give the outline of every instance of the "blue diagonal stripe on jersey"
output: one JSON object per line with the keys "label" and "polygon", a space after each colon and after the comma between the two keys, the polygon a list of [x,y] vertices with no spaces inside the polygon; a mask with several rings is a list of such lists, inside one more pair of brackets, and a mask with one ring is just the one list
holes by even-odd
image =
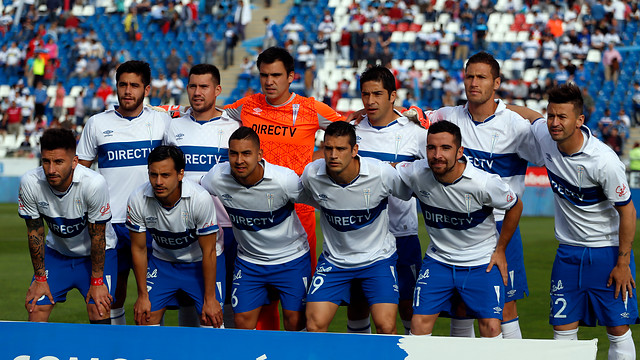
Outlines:
{"label": "blue diagonal stripe on jersey", "polygon": [[592,187],[584,187],[580,188],[571,184],[566,180],[559,176],[553,173],[547,169],[548,176],[552,190],[555,194],[564,199],[577,206],[589,206],[607,200],[607,198],[603,190],[600,186]]}
{"label": "blue diagonal stripe on jersey", "polygon": [[180,148],[184,153],[186,162],[185,167],[185,171],[194,171],[205,172],[210,170],[215,164],[228,161],[228,148],[223,148],[200,146],[180,146]]}
{"label": "blue diagonal stripe on jersey", "polygon": [[291,214],[294,209],[294,203],[289,202],[281,208],[271,211],[257,211],[237,209],[230,207],[225,207],[233,226],[240,230],[249,231],[258,231],[274,227],[285,221]]}
{"label": "blue diagonal stripe on jersey", "polygon": [[63,238],[71,238],[79,235],[83,232],[87,225],[88,216],[85,212],[85,215],[81,218],[77,218],[71,219],[60,217],[51,217],[44,215],[42,215],[47,223],[50,230],[57,236]]}
{"label": "blue diagonal stripe on jersey", "polygon": [[185,248],[187,247],[197,240],[196,233],[196,229],[190,229],[186,231],[182,232],[174,232],[164,231],[153,228],[147,228],[147,230],[150,234],[154,241],[161,247],[167,249],[173,250]]}
{"label": "blue diagonal stripe on jersey", "polygon": [[492,214],[493,208],[488,206],[484,206],[480,209],[470,213],[454,211],[431,206],[420,201],[419,203],[424,217],[425,226],[440,229],[467,230],[476,226],[484,222],[488,216]]}
{"label": "blue diagonal stripe on jersey", "polygon": [[360,229],[374,222],[387,207],[388,205],[388,198],[383,199],[377,206],[371,209],[345,210],[335,210],[322,207],[322,215],[329,224],[335,229],[341,232],[345,232]]}
{"label": "blue diagonal stripe on jersey", "polygon": [[127,167],[132,166],[147,165],[147,159],[149,154],[153,149],[161,144],[161,140],[145,141],[125,142],[110,143],[104,144],[98,146],[98,164],[99,168]]}
{"label": "blue diagonal stripe on jersey", "polygon": [[382,161],[389,162],[404,162],[402,161],[410,162],[416,160],[417,158],[413,156],[407,155],[397,155],[388,153],[369,151],[358,150],[358,155],[363,157],[374,158]]}
{"label": "blue diagonal stripe on jersey", "polygon": [[528,162],[514,153],[502,154],[491,153],[467,148],[464,148],[464,153],[468,158],[470,163],[476,167],[489,173],[496,174],[501,177],[509,177],[519,175],[525,175]]}

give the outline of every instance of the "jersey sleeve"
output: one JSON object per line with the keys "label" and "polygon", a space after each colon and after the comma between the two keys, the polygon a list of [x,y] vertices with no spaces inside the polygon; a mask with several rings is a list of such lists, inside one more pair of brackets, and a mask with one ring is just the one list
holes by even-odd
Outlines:
{"label": "jersey sleeve", "polygon": [[428,131],[426,130],[420,129],[419,135],[417,141],[419,149],[418,150],[418,158],[421,159],[426,159],[427,157],[426,149],[427,145],[427,141]]}
{"label": "jersey sleeve", "polygon": [[538,149],[534,135],[532,131],[530,122],[519,115],[514,113],[513,115],[515,124],[518,128],[517,133],[520,141],[517,146],[516,150],[519,157],[539,166],[545,165],[543,159]]}
{"label": "jersey sleeve", "polygon": [[600,161],[601,165],[599,168],[599,182],[608,200],[615,206],[623,206],[627,204],[631,201],[631,195],[625,172],[625,165],[619,160],[615,154],[611,150],[611,160]]}
{"label": "jersey sleeve", "polygon": [[324,103],[323,103],[315,99],[315,106],[318,116],[318,123],[320,128],[324,130],[328,126],[333,122],[338,121],[346,121],[346,117],[344,117],[340,114]]}
{"label": "jersey sleeve", "polygon": [[93,161],[96,159],[98,146],[96,141],[95,130],[95,116],[91,116],[93,117],[89,118],[83,129],[80,139],[77,146],[76,153],[80,160]]}
{"label": "jersey sleeve", "polygon": [[319,204],[315,200],[310,190],[309,178],[309,174],[314,168],[313,163],[309,163],[305,168],[299,182],[299,186],[301,187],[296,203],[300,203],[305,204],[311,206],[315,208],[320,208]]}
{"label": "jersey sleeve", "polygon": [[441,108],[441,109],[426,111],[424,113],[426,118],[430,124],[443,120],[446,120],[447,111],[447,108]]}
{"label": "jersey sleeve", "polygon": [[146,231],[146,228],[144,220],[143,197],[143,192],[141,188],[140,188],[131,194],[128,200],[127,207],[126,220],[125,224],[128,229],[132,231],[141,233]]}
{"label": "jersey sleeve", "polygon": [[90,184],[83,184],[83,186],[87,186],[87,190],[84,192],[85,200],[88,206],[87,213],[88,211],[88,219],[90,223],[101,224],[110,221],[112,216],[110,207],[108,187],[106,181],[102,176],[98,175],[93,179],[91,179]]}
{"label": "jersey sleeve", "polygon": [[196,234],[200,236],[203,235],[207,235],[215,233],[219,230],[216,219],[216,213],[213,200],[209,194],[205,191],[199,191],[194,197],[192,213],[194,214],[194,219],[196,227]]}
{"label": "jersey sleeve", "polygon": [[237,121],[242,122],[241,115],[242,107],[247,100],[246,98],[241,98],[235,102],[224,106],[224,109],[229,117],[230,118]]}
{"label": "jersey sleeve", "polygon": [[511,189],[509,185],[498,176],[494,174],[490,174],[486,180],[485,189],[485,200],[484,205],[490,206],[494,208],[505,210],[511,209],[517,202],[518,198],[515,192]]}
{"label": "jersey sleeve", "polygon": [[400,199],[405,200],[409,200],[413,193],[412,189],[408,185],[404,183],[399,174],[392,166],[387,163],[380,163],[381,170],[381,174],[385,183],[385,185],[390,191],[392,195]]}
{"label": "jersey sleeve", "polygon": [[217,171],[220,165],[216,164],[201,178],[199,182],[202,187],[208,192],[212,195],[218,196],[218,192],[216,186],[216,179],[215,181]]}
{"label": "jersey sleeve", "polygon": [[409,187],[412,188],[413,181],[412,180],[412,175],[415,164],[415,162],[402,162],[398,164],[397,164],[395,168],[397,173],[404,185]]}
{"label": "jersey sleeve", "polygon": [[34,195],[36,190],[35,190],[31,181],[32,177],[31,173],[27,173],[22,177],[19,190],[18,199],[18,210],[19,216],[25,219],[36,219],[40,217],[37,207],[36,199]]}

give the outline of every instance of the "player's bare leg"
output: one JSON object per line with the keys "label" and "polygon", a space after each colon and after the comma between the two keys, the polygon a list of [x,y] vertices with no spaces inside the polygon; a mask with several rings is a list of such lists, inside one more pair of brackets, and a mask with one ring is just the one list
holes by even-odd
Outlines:
{"label": "player's bare leg", "polygon": [[28,321],[33,322],[47,322],[54,306],[55,305],[36,305],[33,311],[28,313]]}
{"label": "player's bare leg", "polygon": [[304,315],[304,311],[300,311],[284,310],[283,308],[283,321],[285,330],[290,331],[299,331],[304,329],[306,324],[306,319]]}
{"label": "player's bare leg", "polygon": [[378,303],[371,306],[371,312],[374,324],[375,324],[377,333],[380,334],[396,334],[396,316],[398,309],[398,305],[391,303]]}
{"label": "player's bare leg", "polygon": [[234,313],[234,317],[235,325],[237,329],[256,329],[256,327],[261,310],[265,306],[262,306],[255,309],[248,311],[240,313]]}
{"label": "player's bare leg", "polygon": [[522,339],[522,334],[519,325],[517,309],[516,300],[515,300],[505,303],[503,311],[503,318],[501,327],[504,338],[515,339]]}
{"label": "player's bare leg", "polygon": [[412,335],[430,335],[432,332],[436,321],[440,313],[428,315],[420,315],[414,314],[412,318],[411,331]]}
{"label": "player's bare leg", "polygon": [[619,325],[621,326],[607,327],[607,333],[610,343],[608,354],[608,359],[636,359],[636,352],[634,343],[629,325]]}
{"label": "player's bare leg", "polygon": [[141,322],[136,324],[139,325],[157,325],[159,326],[162,319],[166,310],[164,308],[150,313],[148,319],[147,318],[143,318]]}
{"label": "player's bare leg", "polygon": [[308,332],[326,332],[339,307],[337,304],[330,302],[308,302],[306,310],[306,319],[307,317],[306,327]]}
{"label": "player's bare leg", "polygon": [[478,328],[481,336],[488,338],[494,338],[500,336],[501,338],[501,322],[499,319],[489,318],[483,319],[478,319]]}

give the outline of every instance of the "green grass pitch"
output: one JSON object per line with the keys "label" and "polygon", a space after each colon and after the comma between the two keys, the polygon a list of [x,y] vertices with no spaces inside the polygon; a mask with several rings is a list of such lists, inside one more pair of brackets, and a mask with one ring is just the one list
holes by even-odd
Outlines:
{"label": "green grass pitch", "polygon": [[[551,339],[553,335],[552,329],[548,324],[549,300],[549,278],[557,242],[554,238],[552,218],[522,218],[520,224],[524,245],[525,259],[530,291],[530,296],[518,302],[521,328],[524,338]],[[0,204],[0,295],[0,320],[14,320],[23,321],[28,318],[24,306],[24,299],[33,271],[29,256],[24,221],[17,216],[17,204]],[[82,299],[78,292],[74,291],[69,294],[67,302],[58,304],[52,314],[50,322],[88,323],[85,307]],[[606,359],[609,342],[603,327],[590,328],[582,327],[579,333],[579,339],[598,338],[598,359]],[[126,302],[127,320],[129,324],[133,323],[133,307],[136,292],[134,279],[132,274],[129,280],[128,297]],[[341,307],[329,330],[340,333],[346,331],[346,309]],[[448,319],[441,318],[437,321],[434,335],[448,335],[449,329]],[[173,325],[177,324],[177,311],[167,311],[166,324]],[[422,223],[419,232],[424,252],[429,239]],[[632,326],[634,341],[640,346],[640,327]],[[319,254],[321,247],[321,234],[318,228]],[[640,226],[636,232],[635,240],[640,238]],[[637,241],[633,246],[637,255],[639,249]],[[402,333],[402,325],[398,321],[398,330]]]}

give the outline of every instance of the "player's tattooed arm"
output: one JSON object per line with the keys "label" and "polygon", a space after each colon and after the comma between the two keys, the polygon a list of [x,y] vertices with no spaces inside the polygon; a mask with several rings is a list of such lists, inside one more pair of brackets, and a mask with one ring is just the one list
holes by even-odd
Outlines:
{"label": "player's tattooed arm", "polygon": [[35,276],[45,276],[45,266],[44,259],[45,245],[44,224],[42,218],[35,219],[26,219],[27,232],[28,238],[28,243]]}
{"label": "player's tattooed arm", "polygon": [[97,278],[102,278],[104,269],[105,253],[106,243],[105,234],[106,224],[102,223],[97,223],[95,224],[89,223],[88,227],[88,231],[91,239],[91,255],[92,273],[92,277]]}

